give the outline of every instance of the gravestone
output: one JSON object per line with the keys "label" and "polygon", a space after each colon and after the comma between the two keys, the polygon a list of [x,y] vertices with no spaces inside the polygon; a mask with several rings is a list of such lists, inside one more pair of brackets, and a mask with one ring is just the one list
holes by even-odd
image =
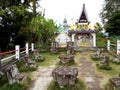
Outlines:
{"label": "gravestone", "polygon": [[109,56],[105,56],[103,61],[100,62],[100,64],[104,65],[109,66],[110,60]]}
{"label": "gravestone", "polygon": [[102,53],[102,51],[99,47],[96,52],[96,54],[93,54],[92,57],[93,59],[97,59],[105,57],[104,56]]}
{"label": "gravestone", "polygon": [[57,42],[53,40],[51,43],[51,52],[53,53],[57,53],[58,52],[58,48],[59,48],[58,42]]}
{"label": "gravestone", "polygon": [[27,66],[34,67],[36,67],[36,62],[31,60],[29,57],[29,55],[25,55],[22,59],[23,63]]}
{"label": "gravestone", "polygon": [[78,73],[78,69],[74,67],[60,66],[56,68],[52,71],[52,75],[55,80],[59,85],[60,87],[64,87],[66,85],[74,85],[77,78]]}
{"label": "gravestone", "polygon": [[74,55],[70,54],[63,54],[65,55],[61,55],[59,56],[60,62],[64,64],[67,63],[74,61]]}
{"label": "gravestone", "polygon": [[6,74],[9,84],[12,84],[17,82],[18,83],[24,79],[25,78],[25,74],[21,73],[19,73],[17,66],[15,64],[10,66],[5,70]]}
{"label": "gravestone", "polygon": [[33,52],[34,58],[35,60],[39,61],[43,61],[44,59],[44,57],[43,56],[39,54],[39,50],[38,49],[34,49],[34,54]]}
{"label": "gravestone", "polygon": [[74,42],[70,41],[68,42],[67,43],[67,54],[73,54],[74,52]]}

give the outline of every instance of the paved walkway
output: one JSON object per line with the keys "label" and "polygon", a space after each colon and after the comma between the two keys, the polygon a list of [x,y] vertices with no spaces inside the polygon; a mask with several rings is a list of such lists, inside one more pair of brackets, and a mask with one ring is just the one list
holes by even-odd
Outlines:
{"label": "paved walkway", "polygon": [[38,71],[40,72],[40,73],[36,80],[33,84],[29,89],[30,90],[47,90],[47,87],[53,79],[51,74],[53,70],[55,67],[53,64],[52,66],[48,67],[39,67]]}
{"label": "paved walkway", "polygon": [[[95,73],[95,69],[92,65],[91,61],[88,59],[89,55],[88,53],[90,52],[80,52],[79,56],[78,54],[77,57],[77,63],[79,63],[79,68],[78,66],[79,73],[78,77],[82,78],[85,83],[87,87],[87,90],[103,90],[100,86],[100,81],[102,80],[102,76],[98,75]],[[55,65],[52,65],[48,67],[41,67],[43,66],[39,67],[39,68],[37,72],[39,72],[35,81],[30,87],[29,90],[47,90],[47,87],[53,79],[51,74],[53,70],[55,67]]]}
{"label": "paved walkway", "polygon": [[87,90],[103,90],[100,86],[100,82],[102,78],[103,77],[96,74],[95,73],[95,69],[92,65],[91,61],[89,60],[87,60],[88,55],[88,51],[86,54],[86,52],[82,52],[81,54],[80,52],[79,63],[79,69],[78,67],[79,71],[79,77],[82,77],[87,86]]}

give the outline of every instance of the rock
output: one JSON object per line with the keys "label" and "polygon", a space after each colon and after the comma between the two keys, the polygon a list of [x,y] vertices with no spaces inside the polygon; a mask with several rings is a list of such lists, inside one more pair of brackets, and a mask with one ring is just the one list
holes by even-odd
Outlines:
{"label": "rock", "polygon": [[55,80],[59,85],[61,87],[65,86],[66,85],[74,85],[77,78],[78,73],[78,69],[73,67],[61,66],[59,67],[57,67],[57,68],[53,70],[52,75]]}
{"label": "rock", "polygon": [[60,55],[59,58],[62,63],[70,63],[68,62],[74,61],[74,55],[70,54],[66,54],[64,55]]}

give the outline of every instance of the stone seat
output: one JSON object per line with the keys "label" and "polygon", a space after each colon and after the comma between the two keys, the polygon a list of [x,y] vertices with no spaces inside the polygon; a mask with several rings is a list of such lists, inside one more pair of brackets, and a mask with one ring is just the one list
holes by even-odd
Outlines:
{"label": "stone seat", "polygon": [[109,56],[105,56],[103,61],[102,61],[98,64],[104,65],[108,65],[109,67],[110,59],[109,61]]}
{"label": "stone seat", "polygon": [[74,55],[70,54],[66,54],[64,55],[60,55],[59,58],[62,63],[70,63],[68,62],[74,61]]}
{"label": "stone seat", "polygon": [[115,78],[111,78],[109,79],[110,83],[110,86],[111,90],[120,90],[120,77],[113,77]]}
{"label": "stone seat", "polygon": [[34,55],[33,53],[34,57],[35,60],[43,61],[44,59],[45,58],[41,55],[39,53],[38,49],[35,49],[34,51]]}
{"label": "stone seat", "polygon": [[9,82],[9,84],[13,84],[13,83],[22,81],[25,77],[25,74],[23,73],[19,73],[17,66],[15,65],[16,64],[12,65],[7,68],[6,68],[5,72],[8,80]]}
{"label": "stone seat", "polygon": [[28,55],[25,55],[22,59],[23,63],[27,66],[34,67],[36,67],[36,62],[31,60]]}
{"label": "stone seat", "polygon": [[59,85],[61,87],[67,85],[74,85],[77,78],[78,73],[78,69],[74,67],[60,66],[58,67],[57,68],[53,70],[52,75],[55,80]]}

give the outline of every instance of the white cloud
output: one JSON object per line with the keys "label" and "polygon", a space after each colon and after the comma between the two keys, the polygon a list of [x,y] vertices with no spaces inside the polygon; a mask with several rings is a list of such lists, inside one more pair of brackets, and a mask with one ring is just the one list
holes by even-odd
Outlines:
{"label": "white cloud", "polygon": [[97,22],[101,23],[100,20],[99,14],[101,9],[102,9],[102,5],[104,0],[42,0],[41,2],[40,0],[40,5],[44,8],[45,8],[46,11],[45,16],[47,18],[51,18],[55,20],[56,22],[56,20],[61,23],[62,23],[62,22],[65,16],[69,22],[70,20],[71,22],[72,17],[74,20],[79,19],[79,15],[80,16],[83,4],[85,3],[86,11],[87,11],[89,20],[93,23]]}

